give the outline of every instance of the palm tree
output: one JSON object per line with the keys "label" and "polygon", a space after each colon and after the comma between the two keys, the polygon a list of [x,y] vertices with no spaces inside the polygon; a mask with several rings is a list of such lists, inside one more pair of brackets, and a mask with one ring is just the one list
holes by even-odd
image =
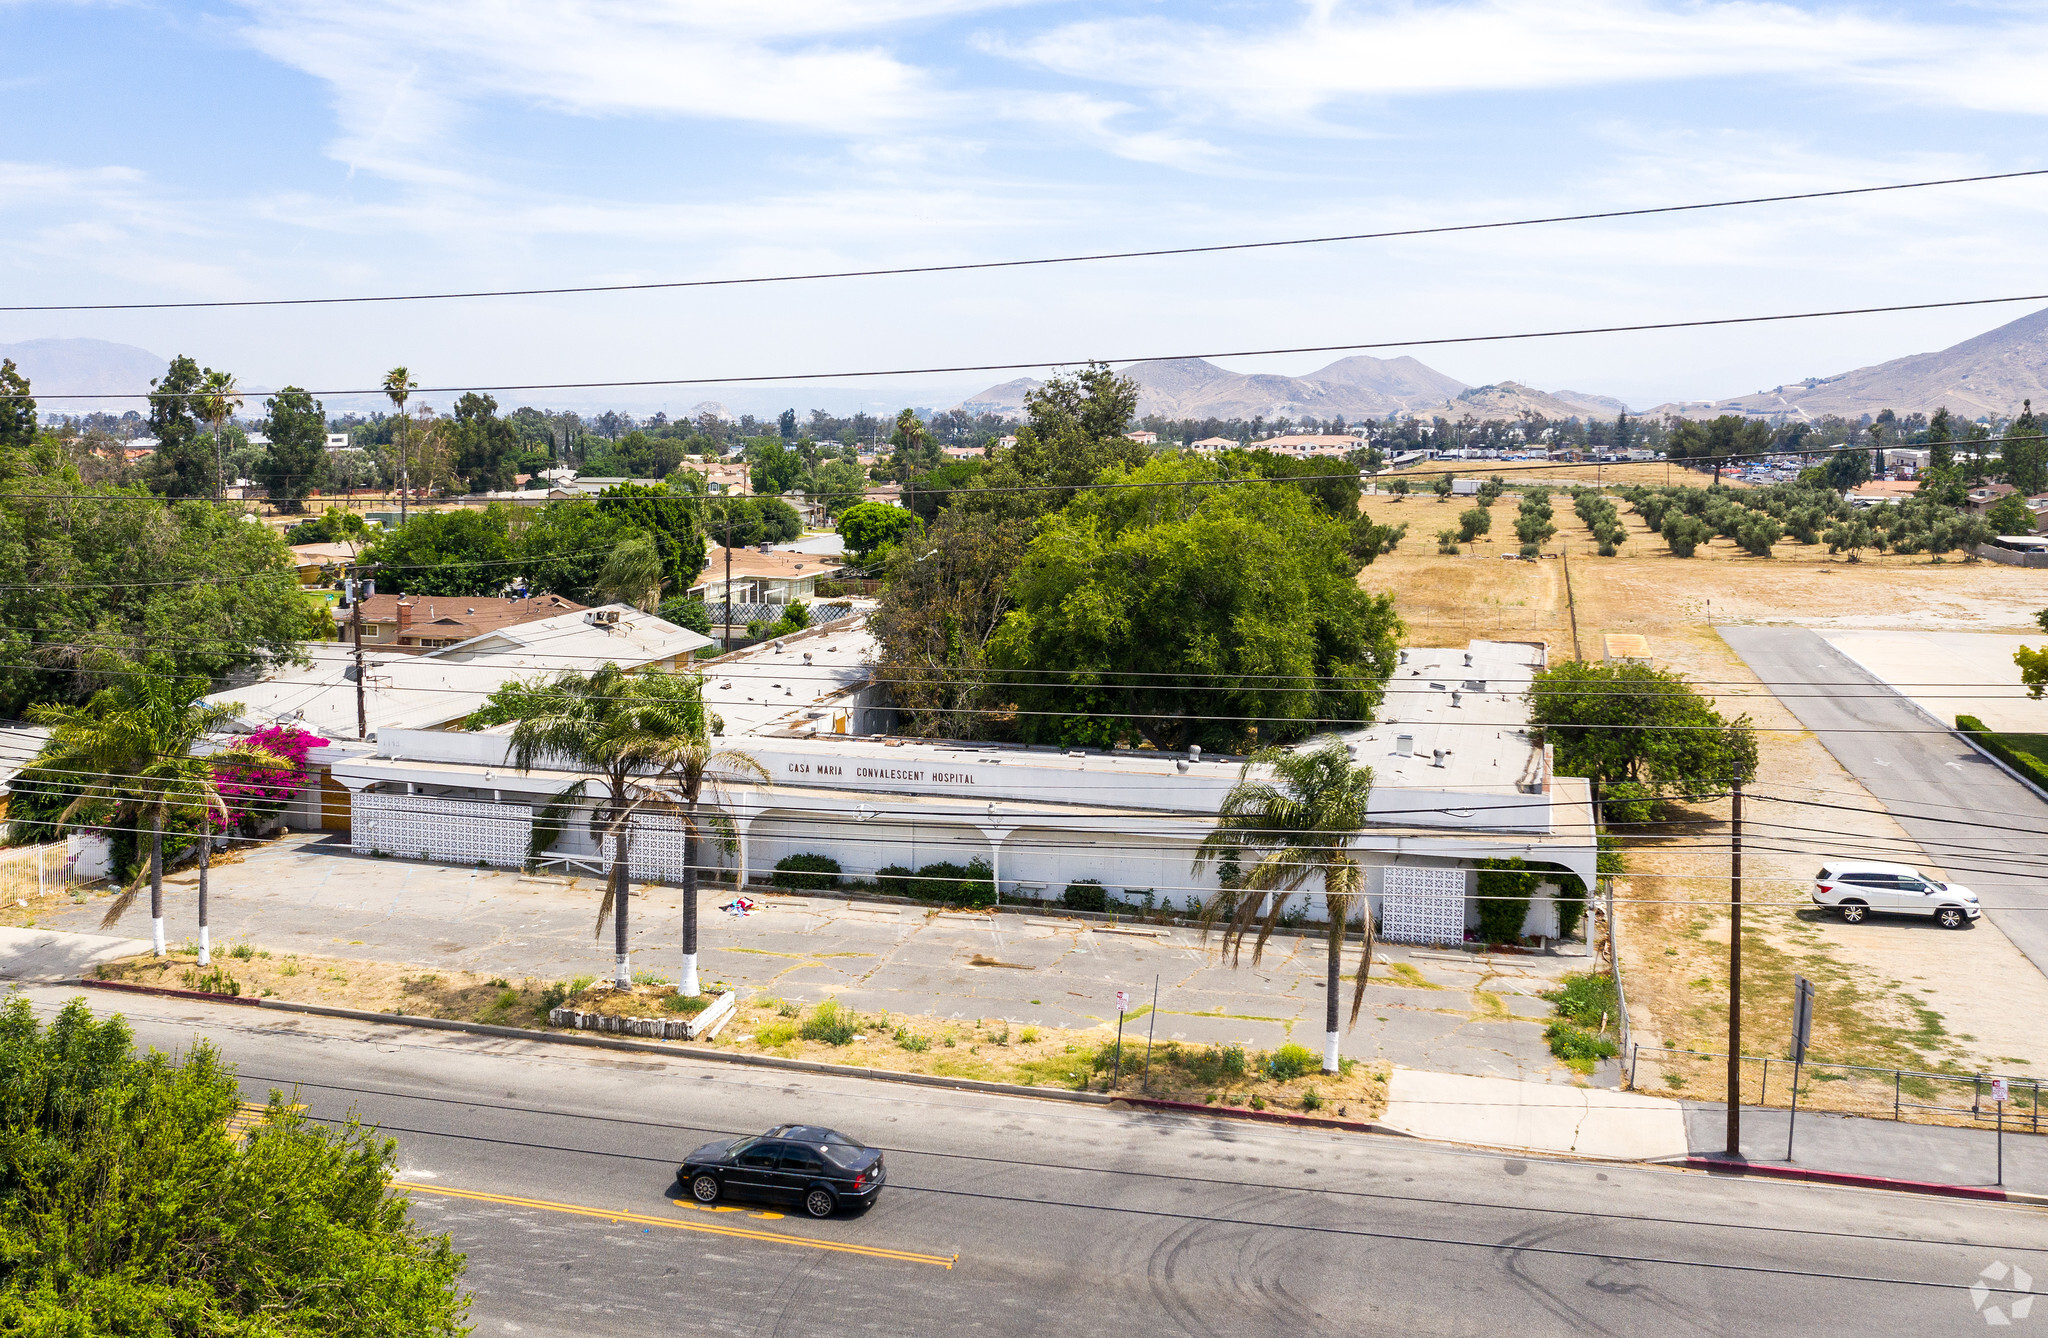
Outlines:
{"label": "palm tree", "polygon": [[[615,984],[629,987],[628,932],[630,886],[628,855],[631,815],[663,797],[671,782],[686,795],[686,971],[694,978],[694,837],[702,821],[696,813],[696,796],[712,767],[723,766],[767,780],[761,764],[739,753],[711,753],[706,742],[701,681],[694,676],[661,674],[629,675],[609,662],[589,675],[567,673],[524,694],[510,740],[514,767],[525,772],[544,759],[597,774],[607,786],[607,799],[593,814],[593,828],[603,825],[599,841],[610,840],[613,850],[611,874],[597,917],[596,933],[601,935],[607,914],[614,918]],[[557,796],[557,803],[580,796],[585,781]]]}
{"label": "palm tree", "polygon": [[406,440],[409,436],[409,423],[404,408],[410,393],[419,388],[406,367],[400,365],[388,372],[381,387],[394,406],[394,416],[398,421],[394,438],[398,460],[398,474],[400,522],[403,526],[407,517],[408,478]]}
{"label": "palm tree", "polygon": [[[1249,759],[1220,806],[1216,829],[1203,840],[1193,864],[1197,872],[1212,859],[1228,865],[1245,855],[1256,858],[1212,897],[1201,912],[1205,928],[1222,920],[1223,948],[1236,966],[1246,935],[1255,933],[1253,963],[1256,967],[1289,893],[1319,879],[1329,913],[1324,1072],[1338,1072],[1340,965],[1346,923],[1353,911],[1363,909],[1364,945],[1357,971],[1350,1020],[1355,1025],[1363,1001],[1374,944],[1372,914],[1364,894],[1364,870],[1349,851],[1366,819],[1372,769],[1352,764],[1347,746],[1335,739],[1305,753],[1266,748]],[[1254,767],[1270,766],[1272,779],[1254,779]]]}
{"label": "palm tree", "polygon": [[651,614],[660,605],[664,575],[659,551],[652,539],[643,534],[632,534],[618,542],[609,554],[596,583],[595,591],[604,601],[628,604]]}
{"label": "palm tree", "polygon": [[224,499],[225,477],[224,463],[225,449],[223,434],[225,425],[242,406],[235,376],[226,372],[216,372],[208,367],[194,400],[194,409],[198,416],[212,424],[217,466],[216,501]]}
{"label": "palm tree", "polygon": [[148,863],[113,902],[101,925],[111,929],[127,911],[146,876],[150,888],[153,952],[161,957],[166,951],[162,891],[164,827],[174,811],[197,808],[201,814],[200,963],[211,963],[204,866],[210,852],[210,821],[228,815],[215,774],[220,767],[271,769],[289,767],[289,761],[251,743],[234,744],[199,758],[190,751],[199,741],[232,725],[241,708],[237,703],[209,704],[200,699],[206,680],[151,671],[133,673],[126,682],[100,690],[84,706],[46,703],[29,707],[28,720],[51,729],[51,736],[39,754],[36,764],[83,783],[59,820],[68,822],[87,809],[111,806],[117,822],[146,823],[151,838]]}
{"label": "palm tree", "polygon": [[678,815],[683,827],[684,842],[683,905],[683,979],[679,988],[686,997],[698,995],[698,854],[701,841],[708,838],[729,846],[728,823],[721,815],[700,811],[700,801],[709,800],[715,811],[728,784],[748,778],[770,784],[771,776],[753,756],[734,750],[714,750],[701,735],[680,758],[670,777],[670,790],[680,802]]}

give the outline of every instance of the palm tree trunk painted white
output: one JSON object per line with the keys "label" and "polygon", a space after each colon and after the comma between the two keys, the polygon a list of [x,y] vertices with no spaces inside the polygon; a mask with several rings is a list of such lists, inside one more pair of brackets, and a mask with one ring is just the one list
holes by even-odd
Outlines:
{"label": "palm tree trunk painted white", "polygon": [[685,820],[684,843],[682,975],[680,993],[687,997],[695,997],[700,991],[698,972],[698,876],[697,872],[698,842],[693,811]]}
{"label": "palm tree trunk painted white", "polygon": [[[210,832],[202,831],[200,838],[199,866],[197,891],[198,915],[199,966],[206,967],[211,963],[208,909],[208,870],[210,862]],[[203,814],[202,824],[207,820]]]}
{"label": "palm tree trunk painted white", "polygon": [[629,988],[632,982],[629,966],[628,925],[629,874],[627,866],[628,836],[627,825],[621,821],[614,835],[615,853],[613,868],[614,889],[615,985],[621,988]]}
{"label": "palm tree trunk painted white", "polygon": [[[1327,908],[1330,925],[1326,972],[1326,1035],[1322,1071],[1333,1075],[1340,1072],[1340,1034],[1339,1001],[1341,974],[1341,957],[1344,940],[1344,915],[1341,907],[1334,904]],[[1325,898],[1329,902],[1335,903],[1335,898]]]}
{"label": "palm tree trunk painted white", "polygon": [[163,911],[162,884],[162,838],[163,820],[160,814],[152,819],[149,879],[150,880],[153,954],[158,957],[166,956],[166,942]]}

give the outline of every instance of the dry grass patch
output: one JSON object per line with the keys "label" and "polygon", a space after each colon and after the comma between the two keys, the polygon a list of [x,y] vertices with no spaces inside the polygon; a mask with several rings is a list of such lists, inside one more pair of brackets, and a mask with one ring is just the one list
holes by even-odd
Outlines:
{"label": "dry grass patch", "polygon": [[210,969],[198,968],[196,947],[186,944],[160,958],[138,956],[100,965],[98,978],[165,988],[190,989],[247,998],[268,998],[377,1012],[517,1026],[535,1025],[543,1016],[544,982],[480,976],[469,972],[428,970],[413,966],[296,954],[274,955],[246,944],[234,944],[215,951]]}

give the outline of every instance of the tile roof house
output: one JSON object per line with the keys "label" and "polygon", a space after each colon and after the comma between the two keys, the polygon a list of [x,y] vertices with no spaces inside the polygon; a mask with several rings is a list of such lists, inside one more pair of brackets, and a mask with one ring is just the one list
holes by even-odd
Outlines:
{"label": "tile roof house", "polygon": [[[730,556],[731,600],[736,604],[785,604],[793,600],[812,600],[815,596],[815,581],[835,575],[843,565],[831,555],[788,551],[763,552],[756,549],[733,549]],[[723,603],[727,597],[727,554],[725,549],[714,544],[707,549],[707,564],[688,594],[710,603]]]}
{"label": "tile roof house", "polygon": [[[448,647],[490,632],[586,609],[584,605],[550,594],[518,599],[473,596],[406,596],[379,594],[360,601],[364,646],[413,654]],[[352,608],[334,610],[337,640],[353,641],[356,614]]]}

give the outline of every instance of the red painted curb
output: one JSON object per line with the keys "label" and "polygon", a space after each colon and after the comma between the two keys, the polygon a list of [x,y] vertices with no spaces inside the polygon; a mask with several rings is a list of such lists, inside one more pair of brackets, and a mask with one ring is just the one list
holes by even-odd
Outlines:
{"label": "red painted curb", "polygon": [[129,982],[81,978],[76,983],[80,986],[140,994],[248,1006],[258,1006],[258,999],[199,991],[145,985]]}
{"label": "red painted curb", "polygon": [[1241,1107],[1222,1106],[1144,1097],[1123,1096],[1111,1093],[1114,1099],[1130,1105],[1170,1112],[1234,1117],[1264,1122],[1337,1129],[1368,1133],[1378,1132],[1371,1123],[1271,1111],[1259,1111]]}
{"label": "red painted curb", "polygon": [[1947,1197],[2000,1202],[2013,1201],[2006,1190],[1988,1187],[1954,1185],[1869,1175],[1734,1161],[1723,1158],[1688,1157],[1682,1164],[1689,1168],[1707,1171],[1924,1194]]}

